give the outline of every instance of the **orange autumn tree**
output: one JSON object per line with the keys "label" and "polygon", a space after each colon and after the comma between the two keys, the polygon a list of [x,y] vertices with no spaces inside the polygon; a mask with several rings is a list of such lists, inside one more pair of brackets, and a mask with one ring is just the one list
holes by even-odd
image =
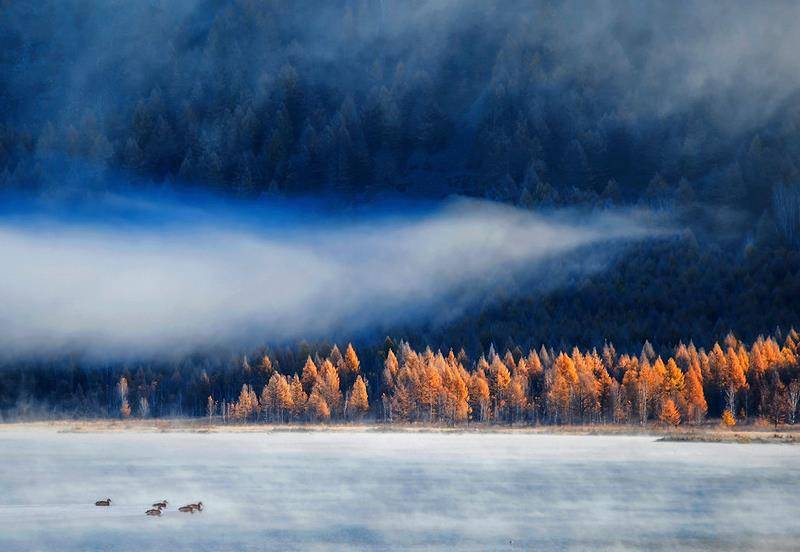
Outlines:
{"label": "orange autumn tree", "polygon": [[418,380],[417,391],[418,403],[422,410],[427,413],[428,421],[433,421],[434,414],[442,387],[442,377],[430,361],[424,361]]}
{"label": "orange autumn tree", "polygon": [[285,415],[291,411],[292,405],[292,396],[291,389],[289,384],[284,376],[275,372],[272,375],[268,383],[264,388],[261,395],[261,403],[265,418],[271,421],[284,421]]}
{"label": "orange autumn tree", "polygon": [[664,385],[663,381],[667,369],[659,356],[652,365],[647,359],[641,361],[638,380],[638,398],[639,416],[640,424],[646,424],[651,414],[663,399],[662,393]]}
{"label": "orange autumn tree", "polygon": [[686,383],[685,376],[673,358],[669,358],[665,367],[665,373],[663,381],[663,393],[664,397],[670,398],[676,401],[683,395]]}
{"label": "orange autumn tree", "polygon": [[[363,365],[350,344],[342,353],[334,346],[327,358],[304,347],[300,363],[291,351],[279,352],[274,366],[282,365],[289,375],[273,369],[265,382],[254,362],[251,370],[239,369],[243,355],[239,355],[231,373],[202,369],[192,381],[204,394],[195,401],[197,414],[220,413],[222,422],[263,420],[278,423],[296,420],[359,419],[371,409],[369,389],[380,389],[382,419],[388,422],[462,423],[472,420],[494,423],[649,423],[654,419],[664,424],[701,423],[706,416],[723,417],[729,424],[736,423],[735,411],[742,405],[741,423],[749,418],[747,410],[777,423],[797,421],[797,406],[800,402],[800,335],[791,332],[785,337],[760,337],[748,347],[731,334],[709,351],[679,342],[670,358],[646,343],[640,354],[618,353],[607,343],[599,355],[597,350],[530,348],[527,352],[512,344],[499,356],[494,347],[471,363],[466,351],[414,350],[407,341],[389,341],[384,354],[374,349]],[[137,403],[141,415],[149,409],[143,399],[159,398],[153,413],[157,417],[165,410],[160,395],[153,393],[159,382],[149,381],[141,370],[133,377],[127,370],[118,380],[107,412],[122,417]],[[178,369],[170,379],[171,393],[185,383]],[[344,384],[344,375],[357,371],[350,386]],[[252,389],[255,384],[263,388],[258,397]],[[131,401],[127,385],[136,390]]]}
{"label": "orange autumn tree", "polygon": [[622,402],[622,408],[626,419],[631,420],[638,401],[639,390],[638,373],[638,361],[635,359],[629,359],[626,354],[621,357],[621,366],[625,367],[621,384],[623,397]]}
{"label": "orange autumn tree", "polygon": [[244,384],[241,389],[238,401],[235,404],[233,408],[233,417],[239,421],[244,422],[257,415],[259,411],[260,407],[257,396],[250,385]]}
{"label": "orange autumn tree", "polygon": [[701,423],[707,412],[708,408],[703,389],[699,367],[691,367],[686,376],[686,399],[689,418],[696,423]]}
{"label": "orange autumn tree", "polygon": [[323,398],[329,410],[329,415],[339,415],[342,407],[342,396],[339,376],[337,370],[330,360],[324,360],[314,388]]}
{"label": "orange autumn tree", "polygon": [[268,355],[263,355],[258,367],[259,372],[264,379],[269,378],[274,371],[273,363]]}
{"label": "orange autumn tree", "polygon": [[317,381],[318,375],[317,366],[309,355],[302,370],[301,382],[305,393],[310,394]]}
{"label": "orange autumn tree", "polygon": [[736,425],[736,420],[731,411],[726,409],[723,413],[722,418],[722,425],[726,427],[732,427]]}
{"label": "orange autumn tree", "polygon": [[468,401],[469,395],[467,382],[468,376],[461,366],[457,362],[454,358],[449,358],[442,370],[443,403],[443,417],[452,424],[466,420],[469,415],[469,405]]}
{"label": "orange autumn tree", "polygon": [[578,381],[576,392],[576,407],[581,420],[583,422],[594,419],[599,413],[600,409],[600,384],[595,375],[595,362],[599,363],[599,358],[592,357],[591,354],[583,355],[577,347],[573,348],[571,357],[575,365]]}
{"label": "orange autumn tree", "polygon": [[490,391],[488,382],[483,370],[478,370],[470,376],[468,387],[470,408],[473,414],[477,413],[479,421],[486,421],[489,407]]}
{"label": "orange autumn tree", "polygon": [[394,382],[399,368],[399,364],[396,356],[392,349],[389,349],[384,364],[383,377],[384,385],[389,392],[393,391]]}
{"label": "orange autumn tree", "polygon": [[578,381],[578,377],[574,361],[566,354],[561,352],[556,359],[553,365],[553,382],[548,394],[548,399],[549,403],[553,408],[554,421],[557,423],[572,422],[572,404],[575,391]]}
{"label": "orange autumn tree", "polygon": [[527,384],[525,376],[521,374],[513,376],[508,391],[508,406],[510,411],[509,422],[513,422],[522,419],[523,414],[528,406],[525,388]]}
{"label": "orange autumn tree", "polygon": [[403,367],[398,370],[393,389],[392,398],[388,401],[389,411],[387,415],[390,420],[410,421],[415,410],[414,403],[413,380],[407,368]]}
{"label": "orange autumn tree", "polygon": [[307,400],[307,397],[301,380],[297,374],[295,374],[292,379],[290,384],[291,404],[291,413],[293,418],[298,418],[305,412]]}
{"label": "orange autumn tree", "polygon": [[679,412],[672,399],[666,399],[663,403],[659,416],[659,420],[664,424],[675,427],[679,425],[681,421],[681,417]]}
{"label": "orange autumn tree", "polygon": [[318,421],[325,421],[331,418],[331,411],[325,399],[316,387],[312,392],[307,402],[307,411],[311,419]]}
{"label": "orange autumn tree", "polygon": [[489,368],[490,384],[493,406],[493,417],[500,418],[504,416],[508,403],[508,391],[511,381],[511,375],[507,366],[499,357],[495,355]]}
{"label": "orange autumn tree", "polygon": [[726,409],[735,417],[735,401],[736,395],[739,390],[747,385],[745,373],[747,366],[743,364],[742,358],[730,347],[727,354],[719,355],[719,345],[717,344],[714,349],[712,357],[713,358],[712,365],[716,370],[717,381],[725,396]]}
{"label": "orange autumn tree", "polygon": [[360,361],[352,344],[348,343],[343,359],[342,366],[340,370],[341,382],[344,387],[347,388],[351,386],[360,372]]}
{"label": "orange autumn tree", "polygon": [[369,409],[369,405],[366,384],[359,374],[356,378],[347,401],[347,408],[348,416],[359,420]]}

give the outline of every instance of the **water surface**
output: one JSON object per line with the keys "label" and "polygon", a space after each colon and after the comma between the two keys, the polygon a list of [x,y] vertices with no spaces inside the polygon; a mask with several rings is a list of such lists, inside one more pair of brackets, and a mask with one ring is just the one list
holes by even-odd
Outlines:
{"label": "water surface", "polygon": [[[800,543],[800,447],[784,445],[751,445],[708,443],[664,443],[648,437],[348,432],[282,433],[111,433],[81,434],[3,431],[0,437],[0,550],[111,550],[174,549],[214,550],[405,549],[754,549],[795,549]],[[145,517],[144,510],[153,502],[166,498],[171,505],[162,518]],[[199,500],[207,505],[202,515],[178,514],[177,505]],[[112,508],[96,508],[93,501],[108,496],[114,500]]]}

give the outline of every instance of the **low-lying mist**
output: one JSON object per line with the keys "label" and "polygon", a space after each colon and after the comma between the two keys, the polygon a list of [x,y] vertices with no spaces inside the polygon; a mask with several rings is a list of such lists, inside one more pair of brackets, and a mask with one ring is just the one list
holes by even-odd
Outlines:
{"label": "low-lying mist", "polygon": [[[521,433],[315,432],[221,433],[60,433],[26,430],[0,432],[0,461],[9,468],[0,471],[0,546],[4,551],[188,549],[195,550],[377,550],[408,549],[445,550],[790,550],[796,547],[800,506],[798,500],[800,447],[736,444],[656,442],[653,437],[631,436],[537,435]],[[164,498],[170,502],[162,517],[154,519],[143,514],[148,505]],[[200,500],[206,506],[200,515],[178,513],[177,506]],[[110,495],[111,508],[96,508],[93,501]]]}
{"label": "low-lying mist", "polygon": [[[114,196],[95,209],[104,216],[67,215],[63,212],[28,211],[0,217],[0,327],[0,349],[11,355],[32,355],[76,350],[91,354],[150,355],[209,346],[243,346],[308,337],[352,336],[380,325],[449,319],[509,276],[530,274],[547,262],[564,259],[593,243],[594,261],[574,269],[583,271],[601,269],[602,259],[627,242],[648,238],[665,231],[652,213],[637,211],[555,211],[537,213],[482,201],[455,199],[436,205],[378,205],[338,215],[334,206],[281,202],[256,209],[177,204]],[[549,272],[537,276],[543,288],[565,285],[558,274]]]}

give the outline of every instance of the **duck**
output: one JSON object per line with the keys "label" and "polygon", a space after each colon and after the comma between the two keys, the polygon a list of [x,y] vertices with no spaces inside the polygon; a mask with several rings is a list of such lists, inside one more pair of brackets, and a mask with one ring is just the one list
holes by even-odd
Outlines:
{"label": "duck", "polygon": [[111,506],[111,498],[107,498],[103,500],[99,500],[95,502],[95,506]]}
{"label": "duck", "polygon": [[160,508],[154,508],[146,510],[146,515],[151,516],[161,516],[162,512]]}
{"label": "duck", "polygon": [[167,507],[168,501],[166,500],[162,500],[162,501],[152,504],[152,508],[164,509]]}
{"label": "duck", "polygon": [[194,513],[194,511],[203,511],[203,505],[202,501],[197,502],[199,503],[194,503],[188,504],[177,509],[182,512],[189,513]]}

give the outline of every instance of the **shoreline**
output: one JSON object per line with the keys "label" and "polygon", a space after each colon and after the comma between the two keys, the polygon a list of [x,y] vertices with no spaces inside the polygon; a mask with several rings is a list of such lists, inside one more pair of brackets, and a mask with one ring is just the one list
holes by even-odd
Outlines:
{"label": "shoreline", "polygon": [[585,436],[632,436],[651,437],[660,442],[693,442],[759,444],[800,444],[800,427],[781,427],[777,429],[749,426],[731,429],[722,428],[710,421],[706,425],[681,428],[665,428],[657,425],[641,426],[614,425],[526,426],[510,426],[477,424],[466,426],[440,426],[429,424],[386,424],[380,423],[304,424],[300,423],[288,424],[255,423],[243,424],[210,424],[204,419],[172,418],[153,420],[132,419],[128,420],[68,420],[9,422],[0,423],[0,436],[4,432],[27,431],[54,431],[58,433],[113,433],[122,432],[145,433],[311,433],[334,432],[449,434],[507,434]]}

